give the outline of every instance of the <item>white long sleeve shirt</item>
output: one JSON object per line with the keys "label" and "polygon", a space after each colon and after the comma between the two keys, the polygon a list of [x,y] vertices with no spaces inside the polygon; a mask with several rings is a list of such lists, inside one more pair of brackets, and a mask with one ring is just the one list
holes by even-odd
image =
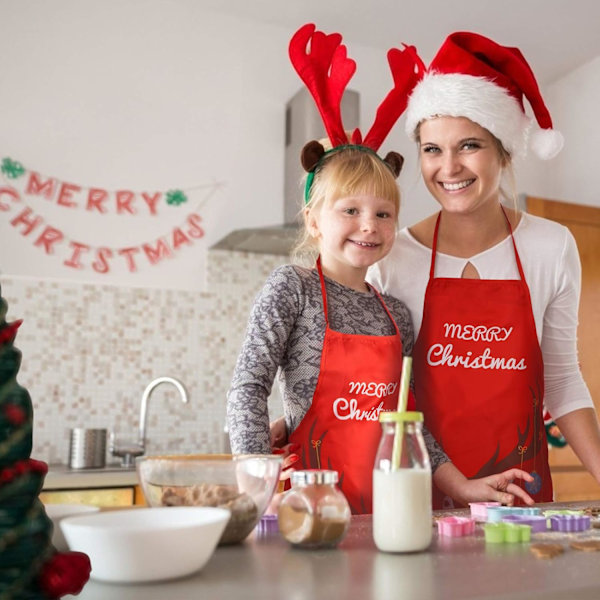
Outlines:
{"label": "white long sleeve shirt", "polygon": [[[514,232],[514,237],[530,292],[536,330],[544,361],[545,405],[554,419],[580,408],[593,407],[592,399],[579,369],[577,350],[578,307],[581,283],[581,267],[575,240],[567,228],[555,222],[524,213]],[[424,297],[429,277],[431,257],[431,249],[421,244],[404,228],[398,232],[395,244],[389,255],[369,270],[368,281],[380,290],[401,299],[408,307],[411,313],[416,338],[419,334],[422,318]],[[440,277],[459,278],[468,262],[474,266],[482,279],[518,279],[519,275],[510,236],[484,252],[468,258],[461,258],[437,252],[435,276]]]}

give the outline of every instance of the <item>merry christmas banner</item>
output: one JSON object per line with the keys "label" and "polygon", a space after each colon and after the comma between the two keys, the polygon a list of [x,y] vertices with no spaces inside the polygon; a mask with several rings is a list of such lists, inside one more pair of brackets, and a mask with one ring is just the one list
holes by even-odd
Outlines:
{"label": "merry christmas banner", "polygon": [[[221,183],[211,183],[184,189],[137,191],[127,189],[111,190],[71,183],[27,169],[17,161],[4,156],[0,166],[0,237],[10,236],[20,239],[22,244],[34,248],[44,256],[53,258],[65,270],[87,271],[103,275],[119,271],[134,274],[160,265],[169,259],[176,259],[204,238],[204,226],[200,210],[221,187]],[[3,251],[8,245],[5,238],[2,242]],[[18,248],[17,243],[11,243],[12,248]]]}

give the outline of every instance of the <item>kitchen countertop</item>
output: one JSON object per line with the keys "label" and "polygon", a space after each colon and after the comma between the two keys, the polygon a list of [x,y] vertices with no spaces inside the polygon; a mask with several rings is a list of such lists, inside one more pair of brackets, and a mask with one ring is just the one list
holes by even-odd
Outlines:
{"label": "kitchen countertop", "polygon": [[107,488],[131,486],[139,483],[135,468],[126,468],[122,467],[118,464],[111,465],[98,469],[70,469],[67,465],[61,464],[50,464],[44,482],[43,490],[73,489],[96,488]]}
{"label": "kitchen countertop", "polygon": [[[537,559],[529,549],[529,544],[486,544],[482,528],[478,526],[475,535],[461,538],[438,537],[435,529],[432,543],[428,551],[409,554],[391,554],[379,552],[373,543],[371,515],[353,516],[349,533],[336,550],[295,550],[277,533],[261,536],[254,532],[243,544],[218,548],[202,571],[184,579],[149,584],[119,585],[90,581],[74,600],[211,600],[215,599],[272,600],[334,600],[338,598],[354,600],[464,600],[468,599],[527,600],[542,598],[546,600],[598,600],[600,596],[600,552],[581,552],[569,548],[569,541],[582,536],[600,539],[600,529],[568,534],[555,532],[532,534],[532,541],[559,541],[565,548],[565,553],[553,559]],[[600,507],[600,501],[538,505],[544,509]],[[467,510],[439,512],[434,515],[468,515]]]}

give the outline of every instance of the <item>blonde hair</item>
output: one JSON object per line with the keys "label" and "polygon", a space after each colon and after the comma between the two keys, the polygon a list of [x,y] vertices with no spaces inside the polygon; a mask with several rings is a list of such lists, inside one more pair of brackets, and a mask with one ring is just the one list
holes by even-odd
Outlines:
{"label": "blonde hair", "polygon": [[508,187],[506,190],[501,183],[499,190],[500,196],[504,198],[511,206],[518,215],[519,210],[518,207],[518,199],[515,175],[511,155],[504,147],[501,141],[492,134],[491,134],[497,149],[498,154],[500,159],[503,171],[504,179]]}
{"label": "blonde hair", "polygon": [[309,195],[308,201],[301,211],[304,227],[302,227],[296,244],[291,253],[293,261],[308,266],[313,266],[319,253],[318,241],[308,232],[307,223],[311,215],[317,215],[324,205],[329,205],[338,199],[353,195],[369,194],[392,201],[396,211],[396,222],[398,217],[400,205],[400,193],[394,175],[388,166],[375,153],[360,147],[345,147],[326,156],[315,172]]}

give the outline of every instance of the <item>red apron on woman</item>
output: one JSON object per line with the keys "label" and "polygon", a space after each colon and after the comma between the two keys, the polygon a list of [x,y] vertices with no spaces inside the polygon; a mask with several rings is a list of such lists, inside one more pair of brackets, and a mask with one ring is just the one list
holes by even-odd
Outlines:
{"label": "red apron on woman", "polygon": [[[526,491],[538,502],[552,501],[552,484],[548,462],[547,445],[542,412],[544,389],[542,353],[538,342],[529,291],[509,222],[506,217],[520,278],[516,280],[491,280],[435,277],[435,263],[440,214],[435,227],[429,281],[425,294],[422,325],[413,353],[414,362],[415,392],[418,409],[424,412],[426,425],[459,470],[468,478],[478,478],[516,467],[529,472],[534,478],[534,482],[525,484]],[[452,506],[452,501],[434,486],[433,507],[438,509]]]}
{"label": "red apron on woman", "polygon": [[402,361],[402,343],[398,328],[380,295],[374,290],[394,326],[395,334],[388,336],[345,334],[332,330],[329,325],[325,284],[319,259],[317,265],[321,288],[326,329],[323,344],[319,376],[310,408],[297,428],[289,437],[289,441],[301,445],[299,452],[301,467],[296,464],[295,468],[316,468],[337,470],[339,474],[339,486],[347,499],[354,514],[370,513],[372,505],[372,474],[377,447],[381,436],[379,412],[397,409]]}

